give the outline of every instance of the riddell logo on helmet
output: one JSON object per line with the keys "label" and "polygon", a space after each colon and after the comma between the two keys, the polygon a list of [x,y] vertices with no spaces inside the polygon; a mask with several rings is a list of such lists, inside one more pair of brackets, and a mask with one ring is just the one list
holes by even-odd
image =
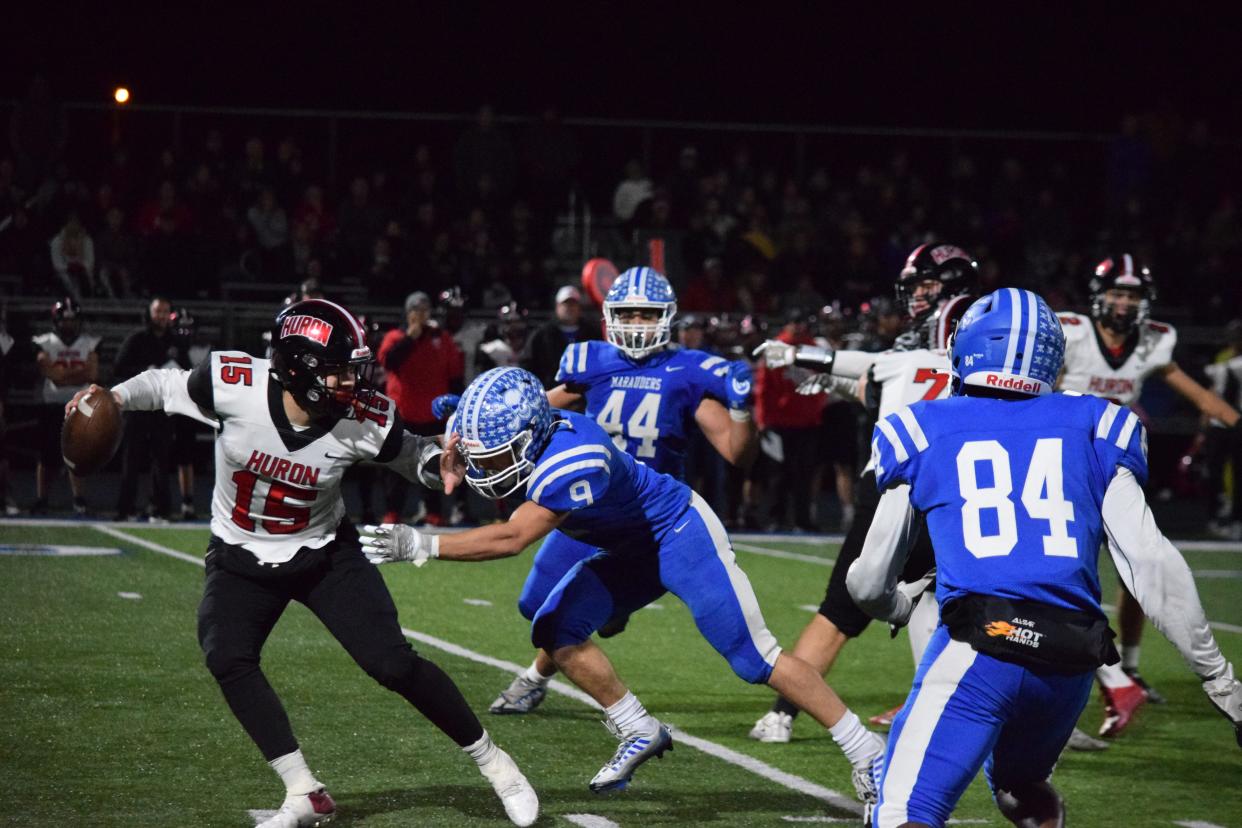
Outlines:
{"label": "riddell logo on helmet", "polygon": [[283,321],[279,338],[283,339],[293,336],[301,336],[323,345],[327,345],[333,330],[333,325],[326,321],[309,315],[292,315]]}
{"label": "riddell logo on helmet", "polygon": [[1039,393],[1041,386],[1038,382],[1025,380],[1018,377],[1006,376],[990,373],[984,377],[984,385],[996,388],[1034,394]]}

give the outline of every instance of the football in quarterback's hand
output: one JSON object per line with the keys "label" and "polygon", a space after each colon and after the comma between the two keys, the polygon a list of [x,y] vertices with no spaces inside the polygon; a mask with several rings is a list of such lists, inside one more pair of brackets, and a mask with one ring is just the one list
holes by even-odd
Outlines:
{"label": "football in quarterback's hand", "polygon": [[61,443],[64,460],[73,473],[80,475],[90,474],[100,470],[109,462],[118,449],[122,435],[122,413],[109,388],[96,387],[89,393],[79,399],[78,403],[66,417],[62,428]]}

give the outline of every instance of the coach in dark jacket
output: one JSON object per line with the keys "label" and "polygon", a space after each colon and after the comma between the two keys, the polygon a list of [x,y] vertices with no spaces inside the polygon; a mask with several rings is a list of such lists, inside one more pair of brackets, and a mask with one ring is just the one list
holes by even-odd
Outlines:
{"label": "coach in dark jacket", "polygon": [[546,389],[554,385],[560,360],[567,346],[580,341],[600,338],[598,328],[592,324],[583,324],[581,320],[581,295],[578,289],[572,286],[563,286],[556,292],[555,318],[536,329],[526,344],[520,359],[520,365],[537,376]]}
{"label": "coach in dark jacket", "polygon": [[[125,413],[122,472],[117,508],[119,520],[137,519],[135,504],[139,475],[149,471],[151,482],[151,504],[147,514],[153,519],[166,520],[169,510],[169,475],[172,469],[172,444],[174,429],[172,419],[160,411],[131,411]],[[114,383],[122,382],[149,368],[175,367],[185,369],[191,367],[185,340],[175,336],[171,328],[171,304],[168,299],[158,296],[152,299],[146,311],[146,324],[129,335],[120,346],[114,366]]]}

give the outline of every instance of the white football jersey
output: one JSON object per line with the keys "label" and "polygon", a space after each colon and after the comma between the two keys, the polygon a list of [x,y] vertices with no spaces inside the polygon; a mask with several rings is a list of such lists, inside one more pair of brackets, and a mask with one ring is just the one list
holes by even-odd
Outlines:
{"label": "white football jersey", "polygon": [[1176,330],[1170,325],[1147,320],[1138,327],[1138,336],[1132,349],[1116,355],[1109,354],[1097,334],[1093,320],[1088,315],[1060,312],[1059,317],[1066,337],[1064,368],[1058,388],[1106,398],[1121,405],[1130,405],[1137,401],[1147,377],[1173,363],[1173,354],[1177,337]]}
{"label": "white football jersey", "polygon": [[[938,349],[918,349],[914,350],[891,350],[878,354],[868,376],[868,384],[879,383],[879,419],[883,418],[910,404],[923,400],[943,399],[950,394],[950,375],[947,351]],[[872,469],[874,460],[869,461],[865,471]]]}
{"label": "white football jersey", "polygon": [[327,432],[318,426],[300,430],[290,425],[284,411],[280,386],[269,379],[269,361],[240,352],[213,352],[210,359],[212,407],[221,424],[215,444],[215,483],[212,501],[211,531],[226,542],[246,548],[265,564],[277,564],[290,560],[300,547],[320,548],[333,540],[346,511],[340,490],[343,473],[357,462],[373,460],[384,446],[396,420],[394,403],[377,393],[360,419],[340,419]]}
{"label": "white football jersey", "polygon": [[[95,352],[101,340],[100,337],[82,333],[70,344],[66,345],[56,332],[49,332],[33,337],[33,342],[42,352],[47,354],[54,364],[65,366],[82,365],[86,363],[91,353]],[[63,404],[71,400],[76,393],[87,386],[83,384],[71,385],[58,385],[48,378],[44,378],[41,388],[42,402],[50,404]]]}

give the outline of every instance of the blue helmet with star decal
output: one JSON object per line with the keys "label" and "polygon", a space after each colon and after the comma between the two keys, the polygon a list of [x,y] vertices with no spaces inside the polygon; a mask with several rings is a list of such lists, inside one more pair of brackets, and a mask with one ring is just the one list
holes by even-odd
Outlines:
{"label": "blue helmet with star decal", "polygon": [[513,367],[498,367],[479,375],[466,389],[450,424],[450,431],[461,436],[460,449],[466,462],[466,483],[485,497],[500,499],[518,490],[528,479],[552,432],[554,418],[542,385],[534,375],[524,369]]}
{"label": "blue helmet with star decal", "polygon": [[968,386],[1029,396],[1044,395],[1053,390],[1064,360],[1065,338],[1059,320],[1044,300],[1033,292],[1015,288],[1002,288],[975,301],[966,311],[954,332],[950,346],[950,368],[953,395],[966,395]]}
{"label": "blue helmet with star decal", "polygon": [[666,346],[670,342],[672,322],[677,310],[675,292],[666,277],[651,267],[635,267],[622,272],[613,283],[603,302],[607,340],[633,359],[640,359]]}

